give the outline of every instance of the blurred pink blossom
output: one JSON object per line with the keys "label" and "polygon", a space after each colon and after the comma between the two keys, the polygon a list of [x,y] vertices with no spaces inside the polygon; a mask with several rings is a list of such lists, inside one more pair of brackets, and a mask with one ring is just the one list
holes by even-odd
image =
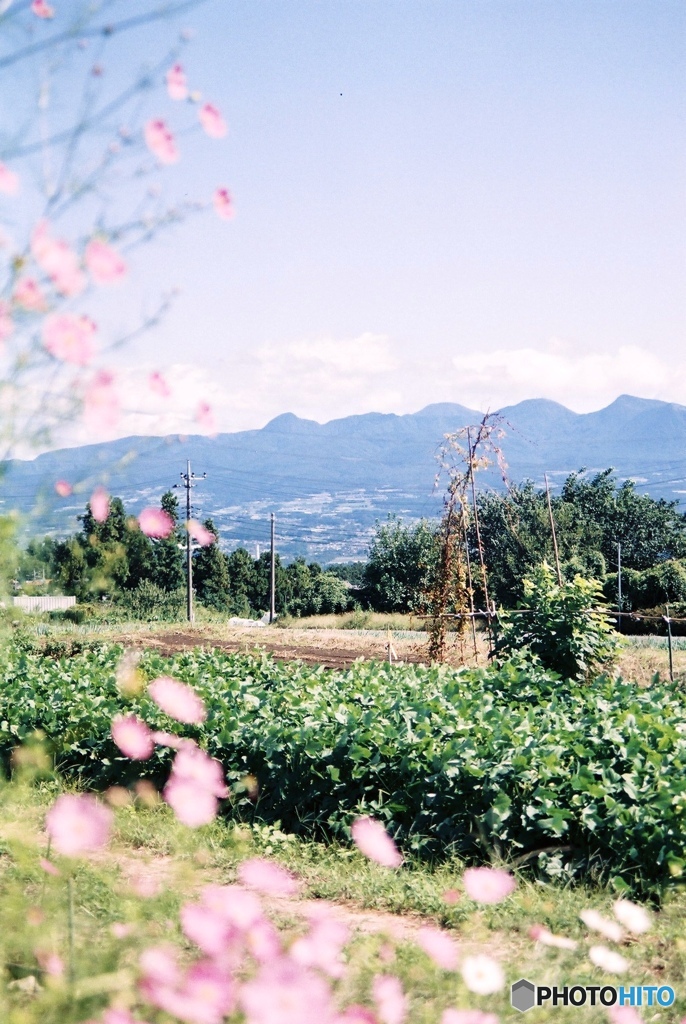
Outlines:
{"label": "blurred pink blossom", "polygon": [[4,163],[0,162],[0,193],[12,196],[17,194],[19,190],[20,182],[19,176],[9,168]]}
{"label": "blurred pink blossom", "polygon": [[127,1010],[111,1007],[105,1010],[100,1024],[145,1024],[145,1022],[134,1016]]}
{"label": "blurred pink blossom", "polygon": [[50,19],[54,17],[54,8],[45,1],[47,0],[33,0],[31,7],[32,13],[38,17],[44,19]]}
{"label": "blurred pink blossom", "polygon": [[150,507],[143,510],[138,517],[138,520],[141,531],[147,536],[154,538],[166,538],[174,531],[174,523],[172,518],[165,510]]}
{"label": "blurred pink blossom", "polygon": [[579,916],[583,923],[591,930],[596,931],[611,941],[620,942],[624,936],[624,932],[620,924],[615,921],[606,918],[595,909],[589,908],[581,911]]}
{"label": "blurred pink blossom", "polygon": [[33,312],[44,312],[47,308],[46,300],[37,282],[33,277],[28,276],[21,278],[16,282],[13,293],[14,302],[18,305],[22,306],[25,310]]}
{"label": "blurred pink blossom", "polygon": [[109,516],[110,506],[110,498],[108,492],[101,486],[97,486],[93,492],[89,500],[89,504],[93,517],[97,523],[101,523],[105,522]]}
{"label": "blurred pink blossom", "polygon": [[177,753],[172,766],[172,775],[177,779],[181,779],[197,786],[219,798],[224,798],[228,796],[228,790],[225,783],[223,769],[218,761],[208,756],[205,752],[195,745],[184,745]]}
{"label": "blurred pink blossom", "polygon": [[218,109],[210,103],[206,103],[199,109],[199,118],[202,126],[208,136],[218,139],[226,136],[228,130],[226,123]]}
{"label": "blurred pink blossom", "polygon": [[14,330],[14,326],[12,318],[10,314],[10,305],[3,300],[0,300],[0,344],[10,337]]}
{"label": "blurred pink blossom", "polygon": [[218,216],[223,219],[228,220],[232,219],[235,213],[233,203],[232,196],[226,188],[217,188],[214,193],[213,198],[213,203],[214,209]]}
{"label": "blurred pink blossom", "polygon": [[86,286],[86,278],[80,267],[79,259],[65,241],[53,238],[50,234],[47,220],[41,220],[36,224],[31,236],[31,251],[34,258],[43,271],[47,274],[61,293],[66,296],[74,296],[80,294]]}
{"label": "blurred pink blossom", "polygon": [[[186,684],[167,676],[160,676],[151,682],[148,687],[148,693],[161,710],[173,718],[185,724],[198,724],[204,721],[206,717],[206,710],[202,701],[191,687]],[[210,762],[212,760],[203,755]]]}
{"label": "blurred pink blossom", "polygon": [[133,927],[131,924],[120,922],[114,922],[110,927],[110,931],[113,936],[118,939],[123,939],[129,936],[133,933]]}
{"label": "blurred pink blossom", "polygon": [[499,963],[485,954],[478,954],[464,958],[461,967],[461,972],[464,983],[469,990],[480,995],[488,995],[501,990],[505,984],[505,976]]}
{"label": "blurred pink blossom", "polygon": [[290,957],[302,965],[317,968],[333,978],[340,978],[344,975],[346,967],[342,952],[350,937],[350,932],[345,923],[337,919],[327,906],[316,908],[316,912],[310,913],[311,925],[310,931],[291,945],[289,952]]}
{"label": "blurred pink blossom", "polygon": [[441,929],[430,926],[423,926],[418,932],[416,941],[425,953],[443,970],[452,971],[457,970],[458,960],[458,949],[454,940]]}
{"label": "blurred pink blossom", "polygon": [[645,908],[625,899],[618,899],[613,905],[613,910],[616,917],[621,924],[631,933],[635,935],[640,935],[650,930],[652,926],[652,921],[649,913]]}
{"label": "blurred pink blossom", "polygon": [[150,389],[154,392],[165,398],[171,396],[171,389],[160,372],[156,371],[149,374],[148,382]]}
{"label": "blurred pink blossom", "polygon": [[183,745],[193,744],[193,741],[165,731],[155,731],[151,734],[156,745],[167,746],[174,749],[180,749]]}
{"label": "blurred pink blossom", "polygon": [[167,91],[170,98],[174,100],[183,100],[187,98],[188,94],[187,82],[185,73],[181,64],[177,63],[167,71],[166,76]]}
{"label": "blurred pink blossom", "polygon": [[115,387],[113,375],[107,371],[100,370],[86,388],[84,396],[84,418],[87,425],[94,430],[100,430],[111,431],[119,422],[121,411],[119,396]]}
{"label": "blurred pink blossom", "polygon": [[590,960],[593,964],[606,972],[619,974],[627,971],[629,967],[629,962],[620,954],[604,946],[599,945],[595,945],[589,948],[588,955]]}
{"label": "blurred pink blossom", "polygon": [[297,893],[299,887],[295,878],[286,870],[272,861],[257,857],[246,860],[239,865],[238,872],[239,879],[244,885],[270,895],[292,895]]}
{"label": "blurred pink blossom", "polygon": [[59,876],[60,872],[58,868],[49,860],[46,858],[40,858],[39,863],[41,868],[48,874],[55,876]]}
{"label": "blurred pink blossom", "polygon": [[472,1009],[461,1010],[449,1008],[443,1012],[440,1024],[499,1024],[499,1018],[494,1014],[484,1012],[480,1010]]}
{"label": "blurred pink blossom", "polygon": [[388,834],[382,824],[369,817],[365,816],[356,819],[352,824],[351,830],[354,843],[363,854],[370,859],[386,867],[395,868],[402,864],[403,859],[393,840]]}
{"label": "blurred pink blossom", "polygon": [[76,856],[98,850],[107,843],[113,818],[112,811],[103,805],[90,794],[62,794],[55,802],[46,816],[46,828],[51,838],[53,848],[59,853],[68,856]]}
{"label": "blurred pink blossom", "polygon": [[635,1008],[628,1006],[615,1006],[607,1008],[608,1018],[612,1024],[643,1024],[643,1019]]}
{"label": "blurred pink blossom", "polygon": [[162,119],[154,119],[145,124],[144,135],[146,145],[162,164],[168,165],[177,162],[180,156],[173,134]]}
{"label": "blurred pink blossom", "polygon": [[106,242],[100,239],[92,239],[88,244],[85,251],[85,260],[87,268],[96,283],[103,284],[116,282],[128,273],[126,264],[117,251]]}
{"label": "blurred pink blossom", "polygon": [[408,1004],[407,996],[405,995],[400,981],[397,977],[388,975],[376,975],[373,980],[372,992],[379,1020],[384,1024],[403,1024],[407,1016]]}
{"label": "blurred pink blossom", "polygon": [[58,954],[44,950],[35,950],[36,960],[43,971],[47,974],[54,977],[61,977],[64,973],[64,963]]}
{"label": "blurred pink blossom", "polygon": [[240,991],[239,1002],[249,1024],[334,1024],[336,1017],[331,991],[327,981],[316,973],[285,959],[278,959],[272,963],[264,965],[256,975],[243,985]]}
{"label": "blurred pink blossom", "polygon": [[368,1008],[357,1004],[346,1007],[346,1009],[336,1017],[336,1024],[378,1024],[378,1020],[375,1014]]}
{"label": "blurred pink blossom", "polygon": [[189,520],[187,523],[187,530],[190,535],[200,546],[205,547],[215,543],[217,539],[215,534],[210,531],[203,525],[195,520]]}
{"label": "blurred pink blossom", "polygon": [[546,927],[539,925],[533,925],[529,930],[529,936],[534,940],[551,947],[574,950],[578,945],[577,941],[566,937],[553,934]]}
{"label": "blurred pink blossom", "polygon": [[486,904],[494,904],[502,901],[513,892],[517,884],[515,878],[505,870],[486,867],[466,868],[463,878],[464,886],[468,896],[474,901]]}
{"label": "blurred pink blossom", "polygon": [[144,760],[149,758],[154,750],[154,742],[153,735],[146,723],[134,715],[116,717],[112,722],[111,731],[114,742],[126,757],[136,760]]}
{"label": "blurred pink blossom", "polygon": [[90,363],[95,353],[95,348],[93,339],[96,332],[96,326],[90,318],[69,313],[55,313],[46,318],[43,327],[43,345],[57,359],[84,367]]}
{"label": "blurred pink blossom", "polygon": [[54,489],[59,496],[64,498],[70,496],[73,492],[72,485],[68,481],[60,479],[55,482]]}
{"label": "blurred pink blossom", "polygon": [[216,430],[214,415],[211,406],[206,401],[202,401],[198,404],[195,415],[195,418],[201,428],[211,434],[215,434]]}

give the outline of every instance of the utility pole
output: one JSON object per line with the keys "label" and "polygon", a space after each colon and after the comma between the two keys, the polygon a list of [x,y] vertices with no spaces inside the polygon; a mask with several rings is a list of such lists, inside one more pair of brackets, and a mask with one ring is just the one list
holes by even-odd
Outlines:
{"label": "utility pole", "polygon": [[623,599],[622,596],[622,575],[621,552],[621,543],[617,542],[617,563],[618,567],[617,582],[618,610],[620,614],[618,621],[618,631],[622,633],[622,621],[621,616]]}
{"label": "utility pole", "polygon": [[271,512],[271,537],[270,560],[270,605],[269,620],[270,624],[274,622],[276,617],[275,608],[275,515]]}
{"label": "utility pole", "polygon": [[[195,482],[196,478],[195,474],[191,472],[191,463],[188,459],[186,473],[180,474],[183,483],[174,485],[174,487],[184,487],[186,491],[186,561],[187,583],[187,618],[189,623],[193,624],[194,620],[192,572],[192,540],[189,528],[191,517],[191,488],[197,486]],[[206,478],[206,473],[202,474],[202,479]]]}

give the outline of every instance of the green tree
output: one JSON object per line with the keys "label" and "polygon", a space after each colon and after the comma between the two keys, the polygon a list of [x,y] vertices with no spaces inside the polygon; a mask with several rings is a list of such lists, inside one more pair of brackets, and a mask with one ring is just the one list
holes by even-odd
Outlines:
{"label": "green tree", "polygon": [[389,516],[387,523],[377,525],[376,533],[370,547],[364,575],[366,599],[375,610],[389,612],[409,612],[421,609],[435,569],[438,551],[435,527],[424,519],[411,526],[405,526],[396,516]]}
{"label": "green tree", "polygon": [[171,491],[167,491],[161,497],[160,506],[173,520],[174,528],[169,537],[157,539],[152,542],[152,552],[150,574],[150,580],[161,589],[173,593],[185,586],[184,554],[183,547],[186,541],[186,530],[179,527],[179,520],[178,497]]}
{"label": "green tree", "polygon": [[218,532],[212,520],[208,518],[203,525],[215,538],[214,542],[201,548],[193,555],[193,578],[195,590],[200,601],[207,606],[226,613],[230,606],[230,579],[226,554],[220,550],[218,539]]}

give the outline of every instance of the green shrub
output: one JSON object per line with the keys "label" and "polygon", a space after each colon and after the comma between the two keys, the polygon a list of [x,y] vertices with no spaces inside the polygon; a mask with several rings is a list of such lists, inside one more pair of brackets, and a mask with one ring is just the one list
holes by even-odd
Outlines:
{"label": "green shrub", "polygon": [[586,678],[612,663],[617,653],[620,641],[612,625],[599,607],[602,602],[602,587],[598,581],[585,579],[577,575],[573,580],[559,584],[551,567],[544,561],[523,583],[525,595],[520,614],[503,613],[498,624],[495,648],[496,657],[503,658],[526,650],[541,662],[544,668],[557,673],[566,679]]}
{"label": "green shrub", "polygon": [[136,588],[122,597],[121,606],[134,618],[149,621],[175,621],[181,617],[185,607],[186,597],[185,590],[180,589],[169,592],[148,580],[142,580]]}

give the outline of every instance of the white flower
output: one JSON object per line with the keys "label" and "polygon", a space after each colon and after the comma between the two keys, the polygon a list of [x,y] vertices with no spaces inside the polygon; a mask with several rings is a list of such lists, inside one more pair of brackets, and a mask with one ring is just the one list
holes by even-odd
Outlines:
{"label": "white flower", "polygon": [[624,933],[619,924],[611,920],[604,918],[598,911],[591,909],[580,911],[579,917],[588,928],[601,934],[606,938],[612,941],[618,942],[622,940]]}
{"label": "white flower", "polygon": [[547,929],[541,926],[534,926],[530,931],[531,938],[547,946],[570,950],[575,950],[578,945],[577,941],[567,937],[554,934]]}
{"label": "white flower", "polygon": [[589,958],[594,965],[609,973],[622,974],[628,969],[629,965],[628,961],[618,953],[609,949],[604,946],[592,946],[589,950]]}
{"label": "white flower", "polygon": [[468,989],[476,994],[485,995],[491,994],[501,990],[505,984],[505,977],[502,969],[498,963],[490,957],[481,954],[464,958],[461,968],[461,974]]}
{"label": "white flower", "polygon": [[632,934],[639,935],[649,931],[652,925],[650,914],[644,908],[629,901],[620,899],[615,902],[613,906],[615,915],[619,922]]}

